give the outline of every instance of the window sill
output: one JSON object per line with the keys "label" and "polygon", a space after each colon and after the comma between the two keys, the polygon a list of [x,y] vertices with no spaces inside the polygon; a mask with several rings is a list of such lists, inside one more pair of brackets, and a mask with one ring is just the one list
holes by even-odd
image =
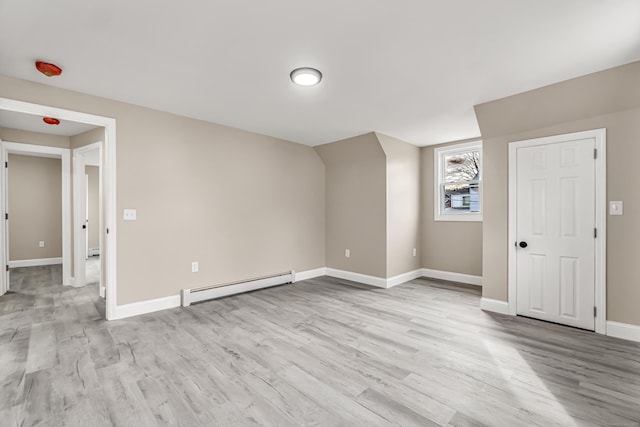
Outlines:
{"label": "window sill", "polygon": [[439,215],[434,218],[434,221],[441,222],[482,222],[483,220],[482,215],[476,215],[452,214],[450,215]]}

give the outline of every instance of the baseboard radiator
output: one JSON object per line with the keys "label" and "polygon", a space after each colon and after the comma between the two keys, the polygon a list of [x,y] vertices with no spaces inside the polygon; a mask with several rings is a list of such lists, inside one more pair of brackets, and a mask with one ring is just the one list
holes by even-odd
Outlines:
{"label": "baseboard radiator", "polygon": [[183,289],[181,292],[181,306],[186,307],[193,303],[219,298],[231,295],[289,283],[295,283],[295,270],[291,271],[272,275],[219,284],[193,289]]}

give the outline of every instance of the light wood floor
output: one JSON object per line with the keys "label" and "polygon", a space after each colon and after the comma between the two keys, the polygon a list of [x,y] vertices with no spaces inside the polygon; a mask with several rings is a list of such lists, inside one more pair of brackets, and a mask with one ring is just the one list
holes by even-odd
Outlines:
{"label": "light wood floor", "polygon": [[516,426],[640,426],[640,345],[539,321],[483,313],[479,308],[479,292],[474,288],[421,279],[388,290],[374,289],[331,278],[322,278],[113,322],[102,321],[96,287],[73,289],[60,286],[60,267],[39,267],[13,272],[12,292],[0,298],[0,420],[1,426],[62,425],[75,426],[233,426],[256,425],[289,426],[383,426],[387,425]]}

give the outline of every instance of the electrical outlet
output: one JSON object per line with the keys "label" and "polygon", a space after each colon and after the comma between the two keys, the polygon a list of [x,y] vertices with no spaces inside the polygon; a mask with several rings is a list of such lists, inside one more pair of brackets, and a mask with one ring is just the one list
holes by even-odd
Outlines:
{"label": "electrical outlet", "polygon": [[45,246],[45,241],[39,241],[39,246],[40,248],[44,248]]}
{"label": "electrical outlet", "polygon": [[192,264],[191,269],[192,273],[198,272],[199,270],[199,263],[196,261],[195,260]]}
{"label": "electrical outlet", "polygon": [[345,256],[346,258],[350,258],[350,249],[345,249]]}
{"label": "electrical outlet", "polygon": [[417,253],[417,249],[415,248],[413,248],[413,253],[412,251],[413,257],[416,257]]}
{"label": "electrical outlet", "polygon": [[137,219],[137,213],[136,209],[124,209],[123,214],[123,218],[124,220],[133,221]]}

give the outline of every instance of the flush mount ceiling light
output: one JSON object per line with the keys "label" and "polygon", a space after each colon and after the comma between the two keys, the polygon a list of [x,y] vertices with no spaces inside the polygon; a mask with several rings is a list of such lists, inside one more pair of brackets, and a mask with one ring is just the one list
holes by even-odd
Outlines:
{"label": "flush mount ceiling light", "polygon": [[60,120],[56,118],[48,117],[44,117],[43,119],[44,123],[51,125],[58,125],[60,124]]}
{"label": "flush mount ceiling light", "polygon": [[322,73],[318,70],[313,68],[307,67],[299,68],[292,71],[290,75],[291,80],[296,84],[303,86],[312,86],[317,84],[321,82],[322,77]]}
{"label": "flush mount ceiling light", "polygon": [[40,61],[37,61],[35,64],[37,70],[43,74],[47,77],[58,76],[62,73],[62,69],[59,67],[57,65]]}

